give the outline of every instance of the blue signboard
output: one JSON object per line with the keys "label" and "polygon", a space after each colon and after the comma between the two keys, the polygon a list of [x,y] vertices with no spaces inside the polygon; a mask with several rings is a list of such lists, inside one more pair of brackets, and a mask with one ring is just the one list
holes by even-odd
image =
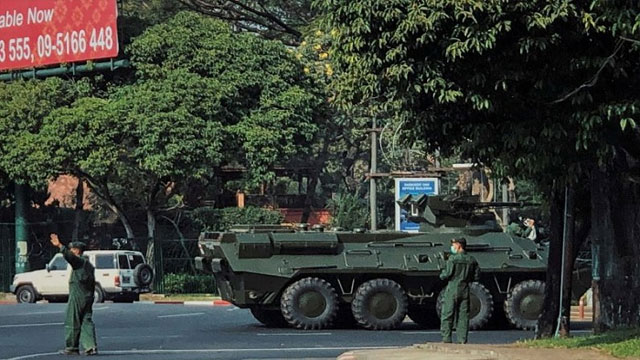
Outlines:
{"label": "blue signboard", "polygon": [[[438,195],[439,186],[439,179],[435,178],[397,178],[395,181],[395,197],[396,201],[406,195]],[[396,230],[410,232],[417,232],[419,229],[419,224],[411,222],[407,220],[407,211],[400,208],[396,202]]]}

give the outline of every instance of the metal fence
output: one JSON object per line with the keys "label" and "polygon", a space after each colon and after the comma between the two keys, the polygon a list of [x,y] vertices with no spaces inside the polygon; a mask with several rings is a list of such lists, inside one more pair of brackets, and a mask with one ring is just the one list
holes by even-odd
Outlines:
{"label": "metal fence", "polygon": [[15,269],[15,257],[14,255],[15,251],[15,247],[13,239],[5,234],[0,230],[0,292],[8,292],[12,281]]}

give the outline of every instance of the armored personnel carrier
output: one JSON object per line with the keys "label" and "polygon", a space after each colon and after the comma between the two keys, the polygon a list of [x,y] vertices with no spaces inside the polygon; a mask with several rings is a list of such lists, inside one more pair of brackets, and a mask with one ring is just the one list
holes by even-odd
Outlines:
{"label": "armored personnel carrier", "polygon": [[206,232],[201,234],[199,244],[202,256],[196,258],[196,267],[214,275],[222,298],[241,308],[249,308],[256,319],[268,326],[290,326],[302,329],[319,329],[356,324],[367,329],[382,330],[398,328],[407,315],[415,322],[424,326],[439,327],[440,295],[446,284],[438,278],[447,258],[451,239],[455,237],[466,237],[467,251],[476,258],[482,271],[481,281],[471,285],[470,329],[484,328],[491,320],[506,320],[519,329],[534,329],[542,308],[547,257],[547,248],[527,239],[505,233],[497,223],[494,213],[488,212],[487,208],[520,205],[516,203],[480,203],[475,196],[408,196],[399,201],[410,220],[422,224],[419,233],[387,232],[366,233],[341,231],[331,232],[322,230],[300,231],[278,226],[243,226],[226,233]]}

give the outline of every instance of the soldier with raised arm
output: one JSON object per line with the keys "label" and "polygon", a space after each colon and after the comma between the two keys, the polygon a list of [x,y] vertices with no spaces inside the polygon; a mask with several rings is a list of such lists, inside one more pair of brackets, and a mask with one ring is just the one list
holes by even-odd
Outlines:
{"label": "soldier with raised arm", "polygon": [[445,266],[440,275],[440,279],[448,282],[445,291],[443,304],[441,314],[441,333],[443,342],[448,343],[452,343],[452,330],[454,319],[457,319],[456,331],[456,335],[458,342],[463,344],[467,343],[468,338],[469,318],[469,302],[470,292],[469,288],[471,283],[480,280],[480,272],[478,264],[474,257],[466,253],[466,238],[459,238],[457,239],[452,239],[450,250],[452,254],[448,259]]}
{"label": "soldier with raised arm", "polygon": [[88,259],[82,256],[85,249],[85,244],[80,242],[71,242],[68,247],[63,245],[56,234],[52,233],[50,236],[50,240],[53,245],[59,248],[65,260],[69,263],[73,270],[69,282],[69,298],[66,312],[65,329],[66,346],[60,353],[67,355],[79,355],[79,345],[82,345],[85,355],[97,355],[97,348],[95,332],[95,326],[92,320],[92,307],[94,299],[95,281],[94,266],[90,263]]}

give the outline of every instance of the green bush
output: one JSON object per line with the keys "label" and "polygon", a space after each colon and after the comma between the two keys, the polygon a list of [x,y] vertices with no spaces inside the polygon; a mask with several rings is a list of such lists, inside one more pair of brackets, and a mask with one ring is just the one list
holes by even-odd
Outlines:
{"label": "green bush", "polygon": [[223,208],[203,207],[195,209],[191,214],[191,219],[204,230],[211,231],[228,231],[233,225],[240,224],[278,224],[282,222],[284,218],[281,212],[257,207],[251,207],[239,208],[235,207]]}
{"label": "green bush", "polygon": [[369,212],[366,200],[361,198],[356,194],[343,194],[338,195],[335,199],[330,199],[327,206],[331,213],[331,225],[335,227],[340,227],[349,230],[357,228],[365,228],[367,225]]}
{"label": "green bush", "polygon": [[210,275],[197,275],[181,273],[177,274],[173,273],[165,274],[163,281],[165,294],[189,294],[200,293],[213,294],[217,292],[217,290],[214,277]]}

